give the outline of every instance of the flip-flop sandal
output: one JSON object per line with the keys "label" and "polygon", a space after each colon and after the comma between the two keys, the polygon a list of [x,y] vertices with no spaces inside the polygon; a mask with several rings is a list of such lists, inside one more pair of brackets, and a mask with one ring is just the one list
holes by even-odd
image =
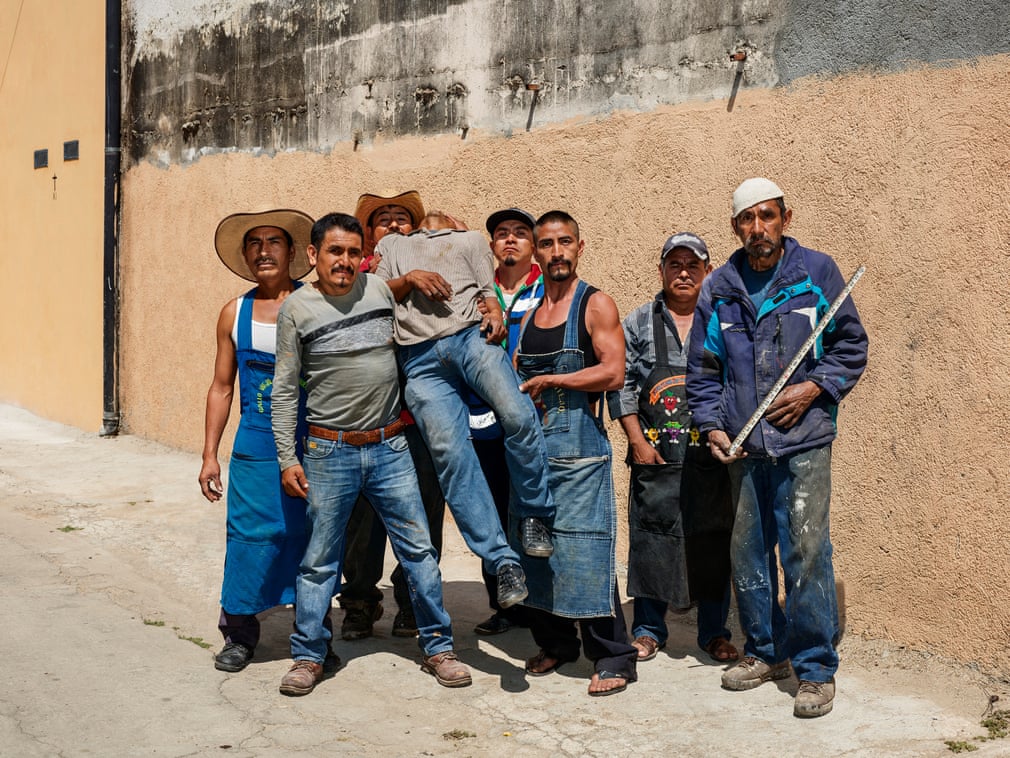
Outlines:
{"label": "flip-flop sandal", "polygon": [[[560,666],[573,661],[565,659],[557,658],[541,649],[536,655],[526,661],[525,666],[525,672],[531,676],[544,676],[556,671]],[[545,658],[551,658],[555,660],[555,664],[544,670],[535,671],[531,669],[531,665],[537,665],[542,663]]]}
{"label": "flip-flop sandal", "polygon": [[617,687],[606,690],[598,691],[589,691],[588,694],[594,697],[607,696],[626,691],[628,682],[626,677],[620,674],[604,670],[597,672],[599,681],[614,679],[624,679],[625,683]]}
{"label": "flip-flop sandal", "polygon": [[712,640],[706,645],[704,649],[714,661],[721,663],[733,662],[739,660],[739,654],[736,648],[726,638],[718,637]]}
{"label": "flip-flop sandal", "polygon": [[637,661],[642,662],[653,660],[657,655],[659,650],[665,647],[665,643],[661,644],[653,638],[647,635],[643,635],[635,638],[633,645],[637,651],[639,645],[645,648],[645,656],[639,650],[638,654]]}

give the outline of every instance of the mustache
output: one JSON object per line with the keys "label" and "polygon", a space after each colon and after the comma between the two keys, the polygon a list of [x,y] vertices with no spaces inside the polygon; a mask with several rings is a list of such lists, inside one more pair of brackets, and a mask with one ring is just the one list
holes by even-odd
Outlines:
{"label": "mustache", "polygon": [[351,267],[343,265],[336,265],[330,268],[330,274],[342,273],[346,273],[350,275],[354,273],[355,269]]}
{"label": "mustache", "polygon": [[254,260],[254,265],[259,265],[263,263],[271,263],[275,265],[277,264],[277,260],[271,256],[259,256]]}

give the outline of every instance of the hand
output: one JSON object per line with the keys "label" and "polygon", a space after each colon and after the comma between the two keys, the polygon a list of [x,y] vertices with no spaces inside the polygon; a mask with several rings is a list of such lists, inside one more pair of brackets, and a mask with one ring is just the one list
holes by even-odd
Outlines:
{"label": "hand", "polygon": [[728,451],[732,444],[732,441],[724,431],[720,430],[708,431],[708,446],[713,456],[719,461],[723,463],[729,463],[744,458],[747,454],[742,447],[732,456],[728,455]]}
{"label": "hand", "polygon": [[636,443],[631,443],[630,448],[633,462],[637,464],[648,465],[654,465],[666,463],[656,448],[647,442],[644,441]]}
{"label": "hand", "polygon": [[526,393],[534,401],[538,399],[544,389],[551,387],[555,376],[547,374],[535,376],[519,385],[520,391]]}
{"label": "hand", "polygon": [[450,214],[443,212],[445,217],[453,226],[454,230],[465,231],[469,231],[466,223]]}
{"label": "hand", "polygon": [[293,497],[306,498],[309,487],[303,468],[300,464],[295,464],[283,470],[281,475],[282,479],[282,485],[286,493]]}
{"label": "hand", "polygon": [[438,273],[419,270],[415,270],[408,273],[405,277],[409,285],[415,290],[432,300],[439,301],[448,301],[452,295],[452,289],[448,282]]}
{"label": "hand", "polygon": [[381,254],[376,252],[368,259],[367,264],[367,273],[375,274],[375,273],[382,258]]}
{"label": "hand", "polygon": [[820,394],[822,390],[817,384],[811,381],[805,381],[800,383],[787,386],[778,394],[765,413],[765,418],[774,425],[784,429],[788,429],[797,423],[812,403]]}
{"label": "hand", "polygon": [[203,496],[210,502],[215,502],[221,499],[223,493],[223,489],[220,477],[220,467],[216,459],[204,461],[198,479]]}
{"label": "hand", "polygon": [[507,331],[500,313],[497,309],[489,313],[483,314],[481,325],[481,334],[486,335],[486,342],[489,344],[498,344],[502,342],[507,335]]}

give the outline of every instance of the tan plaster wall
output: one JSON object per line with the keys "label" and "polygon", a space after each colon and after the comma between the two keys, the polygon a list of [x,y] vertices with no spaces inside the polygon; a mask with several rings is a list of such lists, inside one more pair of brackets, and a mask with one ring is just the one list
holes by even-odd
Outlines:
{"label": "tan plaster wall", "polygon": [[[330,154],[289,153],[270,158],[236,154],[208,156],[187,168],[138,165],[124,179],[123,411],[126,430],[196,451],[201,447],[203,397],[211,376],[214,319],[224,300],[245,288],[215,260],[211,238],[218,220],[229,212],[264,205],[300,207],[312,214],[351,209],[359,192],[418,188],[429,205],[453,210],[478,229],[489,210],[517,203],[538,213],[559,206],[579,219],[588,245],[580,272],[614,296],[623,315],[654,294],[658,247],[669,233],[685,227],[705,236],[719,263],[736,247],[728,223],[730,194],[740,179],[761,173],[779,181],[795,211],[793,232],[803,243],[833,253],[846,277],[863,261],[870,268],[854,293],[871,338],[871,367],[841,410],[841,437],[835,447],[834,532],[838,576],[846,582],[849,632],[928,649],[1010,673],[1010,610],[1003,600],[1007,579],[1010,524],[1000,511],[1010,497],[1005,455],[1010,419],[1010,362],[1007,351],[1010,272],[1006,231],[1010,226],[1009,132],[1010,56],[1000,56],[971,63],[886,75],[804,80],[788,89],[742,91],[730,113],[722,100],[550,127],[507,139],[482,136],[408,140],[358,149],[342,144]],[[623,505],[627,474],[617,465],[617,492]],[[621,433],[614,427],[615,457],[623,460]]]}
{"label": "tan plaster wall", "polygon": [[[0,188],[0,203],[5,215],[4,243],[0,248],[6,303],[6,317],[0,324],[0,400],[24,407],[49,418],[90,430],[102,427],[102,307],[104,124],[104,3],[93,0],[71,3],[58,0],[0,0],[0,59],[6,67],[0,95],[0,160],[4,175]],[[63,141],[79,139],[80,161],[63,162]],[[49,151],[49,168],[33,169],[33,152],[45,148]],[[55,197],[53,175],[57,176]]]}

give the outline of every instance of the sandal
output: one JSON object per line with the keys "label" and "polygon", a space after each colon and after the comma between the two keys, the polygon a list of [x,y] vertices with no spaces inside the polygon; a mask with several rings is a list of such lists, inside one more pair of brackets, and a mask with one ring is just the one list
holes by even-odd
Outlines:
{"label": "sandal", "polygon": [[711,658],[717,662],[722,663],[737,661],[739,658],[738,650],[724,637],[716,637],[709,642],[703,649],[709,654]]}
{"label": "sandal", "polygon": [[628,678],[620,674],[605,670],[601,670],[594,675],[597,681],[601,681],[615,679],[623,679],[624,683],[616,687],[610,689],[597,691],[589,690],[588,694],[593,697],[606,696],[617,694],[626,690],[628,682]]}
{"label": "sandal", "polygon": [[[536,655],[528,659],[525,664],[525,669],[526,673],[532,676],[544,676],[555,671],[561,666],[573,661],[555,657],[541,648]],[[555,661],[552,666],[542,669],[538,669],[547,658]]]}
{"label": "sandal", "polygon": [[632,644],[638,651],[637,662],[644,662],[654,659],[657,655],[659,650],[665,647],[665,643],[661,644],[653,637],[647,635],[643,635],[635,638]]}

